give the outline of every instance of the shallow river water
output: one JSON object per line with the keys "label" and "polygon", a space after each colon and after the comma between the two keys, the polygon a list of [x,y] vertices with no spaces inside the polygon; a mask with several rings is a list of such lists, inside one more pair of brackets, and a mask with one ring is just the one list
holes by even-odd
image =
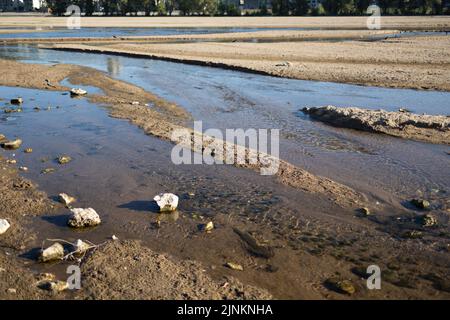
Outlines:
{"label": "shallow river water", "polygon": [[334,105],[339,106],[355,106],[377,109],[396,110],[403,106],[417,113],[450,115],[450,93],[444,92],[368,87],[354,85],[285,79],[214,68],[196,66],[160,61],[103,55],[42,50],[32,46],[25,45],[1,48],[0,55],[34,63],[70,63],[88,66],[104,71],[114,77],[137,85],[181,106],[189,111],[196,120],[203,120],[203,128],[277,128],[281,130],[282,141],[280,147],[281,157],[314,173],[325,176],[356,188],[385,201],[397,202],[391,197],[410,197],[418,193],[429,193],[438,190],[448,191],[450,179],[448,147],[359,132],[352,130],[334,128],[311,120],[298,110],[306,106]]}
{"label": "shallow river water", "polygon": [[[198,242],[197,224],[215,218],[219,231],[213,236],[220,237],[221,224],[251,221],[264,226],[269,224],[281,234],[289,234],[299,223],[298,217],[314,219],[314,215],[346,216],[344,211],[326,201],[281,185],[271,177],[264,177],[247,170],[227,166],[187,165],[176,166],[170,161],[171,144],[145,134],[127,122],[108,117],[106,110],[83,99],[73,99],[67,94],[29,89],[0,87],[0,107],[7,108],[9,99],[19,96],[24,98],[23,112],[0,115],[0,132],[11,138],[17,136],[24,140],[24,147],[33,147],[33,154],[1,151],[4,156],[17,159],[20,166],[27,166],[30,170],[22,175],[38,183],[52,198],[62,191],[77,197],[79,207],[94,207],[101,215],[104,223],[98,228],[75,233],[66,227],[67,210],[61,208],[58,214],[37,218],[33,227],[40,233],[38,241],[48,238],[62,238],[72,241],[79,237],[98,243],[114,234],[122,238],[140,239],[154,248],[213,264],[218,262],[211,257],[220,256],[225,260],[238,254],[229,243],[230,239],[222,235],[220,241]],[[447,200],[450,180],[448,147],[405,140],[386,136],[330,127],[310,120],[299,112],[302,107],[323,105],[356,106],[394,110],[404,106],[417,113],[450,114],[450,93],[367,87],[350,85],[285,79],[226,70],[166,62],[102,55],[43,50],[27,45],[0,47],[0,56],[32,63],[69,63],[92,67],[106,72],[111,76],[137,85],[187,109],[196,120],[202,120],[204,128],[276,128],[281,130],[280,157],[314,173],[339,181],[369,195],[369,199],[387,203],[401,210],[401,201],[420,193],[433,196],[435,207]],[[151,224],[159,218],[151,202],[154,195],[167,191],[181,195],[180,214],[165,218],[169,228],[159,230]],[[66,165],[59,165],[54,159],[61,154],[70,155],[74,160]],[[301,288],[290,288],[287,282],[278,289],[294,297]],[[42,174],[41,170],[51,167],[57,169],[53,174]],[[332,220],[324,228],[334,229]],[[85,88],[92,93],[98,92],[97,88]],[[215,252],[205,256],[203,250]],[[33,110],[38,105],[41,111]]]}

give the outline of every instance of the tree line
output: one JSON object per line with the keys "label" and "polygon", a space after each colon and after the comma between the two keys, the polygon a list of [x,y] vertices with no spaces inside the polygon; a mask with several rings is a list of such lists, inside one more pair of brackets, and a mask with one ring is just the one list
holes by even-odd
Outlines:
{"label": "tree line", "polygon": [[[381,13],[385,15],[429,15],[450,14],[450,0],[322,0],[317,5],[312,7],[309,0],[259,0],[259,4],[255,10],[245,11],[245,15],[296,15],[300,16],[307,15],[364,15],[370,4],[377,4],[381,9]],[[117,15],[172,15],[176,10],[182,15],[224,15],[235,16],[243,14],[238,0],[98,0],[47,0],[47,6],[54,15],[64,15],[68,6],[72,4],[79,6],[84,14],[88,16],[98,12],[108,16]]]}

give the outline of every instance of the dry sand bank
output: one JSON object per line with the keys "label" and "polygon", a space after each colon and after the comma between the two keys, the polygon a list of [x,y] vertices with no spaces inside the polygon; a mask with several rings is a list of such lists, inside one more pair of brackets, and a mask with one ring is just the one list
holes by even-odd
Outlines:
{"label": "dry sand bank", "polygon": [[[82,37],[48,38],[44,37],[38,38],[8,38],[0,39],[0,43],[6,44],[23,43],[45,43],[66,42],[73,43],[88,42],[115,43],[119,40],[121,41],[144,42],[154,42],[158,43],[163,42],[184,42],[188,41],[192,42],[197,41],[225,42],[244,41],[270,41],[272,42],[314,40],[348,40],[352,39],[357,40],[371,39],[388,35],[399,33],[399,30],[310,30],[306,31],[290,30],[268,30],[264,31],[227,33],[190,34],[180,35],[154,36],[128,36],[106,37]],[[0,33],[9,33],[7,29],[1,30],[0,28]]]}
{"label": "dry sand bank", "polygon": [[450,91],[450,40],[450,36],[438,36],[424,37],[418,36],[408,38],[383,40],[375,43],[355,41],[337,42],[321,42],[317,41],[305,42],[250,43],[242,42],[224,43],[212,42],[190,43],[172,43],[144,44],[119,42],[112,44],[97,45],[77,44],[55,44],[51,48],[84,52],[116,54],[212,66],[305,80],[327,81],[386,87],[443,90]]}
{"label": "dry sand bank", "polygon": [[[194,28],[203,27],[239,27],[284,28],[290,27],[307,28],[348,29],[367,29],[367,16],[361,17],[84,17],[82,20],[82,27],[190,27]],[[450,26],[450,16],[402,16],[398,17],[388,16],[383,16],[381,21],[383,29],[420,30],[447,30]],[[66,18],[62,17],[43,17],[9,16],[2,16],[0,20],[0,27],[66,27]]]}
{"label": "dry sand bank", "polygon": [[406,111],[400,112],[389,112],[382,110],[370,110],[358,108],[340,108],[331,106],[321,107],[306,108],[302,109],[303,112],[320,121],[334,125],[339,127],[350,128],[358,130],[383,133],[404,138],[442,144],[450,144],[450,117],[446,116],[419,115],[410,113]]}

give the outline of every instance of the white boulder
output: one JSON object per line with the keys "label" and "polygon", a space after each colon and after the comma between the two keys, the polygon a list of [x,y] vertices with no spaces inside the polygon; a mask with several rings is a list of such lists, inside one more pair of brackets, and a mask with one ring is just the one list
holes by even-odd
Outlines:
{"label": "white boulder", "polygon": [[97,213],[94,209],[90,208],[85,209],[83,208],[73,208],[75,209],[71,209],[72,214],[69,219],[67,224],[71,227],[75,228],[92,227],[100,224],[101,222],[100,216]]}
{"label": "white boulder", "polygon": [[5,233],[10,227],[10,226],[9,222],[5,219],[0,219],[0,235]]}
{"label": "white boulder", "polygon": [[91,247],[91,245],[85,242],[80,239],[78,239],[75,243],[73,247],[74,251],[78,254],[82,254],[89,250]]}
{"label": "white boulder", "polygon": [[80,88],[73,88],[73,90],[72,88],[70,92],[71,94],[71,95],[75,96],[79,96],[86,95],[87,93],[87,91]]}
{"label": "white boulder", "polygon": [[64,255],[64,248],[61,244],[56,242],[51,246],[41,252],[40,259],[40,261],[45,262],[56,260],[60,260],[63,259]]}
{"label": "white boulder", "polygon": [[75,198],[68,195],[64,193],[60,193],[59,196],[59,201],[66,206],[68,206],[72,203],[76,201],[76,199]]}
{"label": "white boulder", "polygon": [[160,209],[160,212],[171,212],[176,210],[178,205],[179,200],[178,196],[175,195],[171,193],[162,193],[154,197],[154,200],[158,205]]}

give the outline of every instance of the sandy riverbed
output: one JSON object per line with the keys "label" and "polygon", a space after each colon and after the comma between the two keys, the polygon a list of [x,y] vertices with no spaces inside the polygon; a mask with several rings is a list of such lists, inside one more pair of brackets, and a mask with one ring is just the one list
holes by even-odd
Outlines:
{"label": "sandy riverbed", "polygon": [[[363,206],[364,196],[345,186],[311,174],[302,169],[283,162],[278,179],[281,187],[289,186],[299,194],[307,193],[309,197],[297,222],[289,220],[261,225],[253,221],[246,221],[245,228],[256,230],[255,234],[276,250],[276,256],[269,261],[249,255],[244,242],[229,223],[229,217],[218,214],[214,219],[220,227],[209,238],[189,238],[189,246],[209,248],[208,252],[195,253],[186,249],[195,259],[204,258],[204,263],[181,261],[166,255],[156,254],[166,250],[169,242],[188,241],[177,237],[169,226],[160,230],[164,240],[151,249],[137,241],[109,242],[86,260],[82,267],[87,287],[76,298],[108,299],[113,298],[264,298],[316,298],[343,299],[351,297],[329,290],[323,282],[331,275],[353,280],[357,291],[353,298],[367,299],[418,298],[448,298],[448,218],[442,209],[438,213],[438,227],[426,228],[417,223],[423,212],[401,211],[392,216],[375,207],[371,216],[361,217],[357,208]],[[269,43],[228,42],[238,35],[226,35],[226,42],[141,44],[120,42],[101,47],[65,44],[74,50],[107,50],[128,55],[139,55],[204,64],[216,63],[219,67],[241,69],[289,77],[302,77],[306,74],[305,79],[323,80],[400,87],[447,89],[448,45],[439,37],[414,38],[386,40],[377,44],[353,41],[338,43],[313,41],[302,44],[289,42]],[[75,85],[86,85],[100,88],[106,94],[90,94],[88,100],[108,107],[111,116],[128,120],[150,134],[169,141],[172,129],[188,126],[190,115],[183,109],[133,85],[113,79],[93,69],[70,65],[31,65],[0,59],[1,85],[26,87],[44,90],[67,91],[60,81],[67,79]],[[12,181],[23,180],[12,167],[2,162],[2,209],[15,228],[0,240],[5,249],[0,251],[0,298],[55,298],[46,292],[36,289],[34,276],[17,256],[29,250],[28,243],[34,239],[33,231],[19,217],[23,209],[29,217],[52,211],[56,205],[33,186],[25,190],[13,186]],[[383,291],[367,291],[360,271],[373,260],[380,262],[383,273]],[[235,248],[230,255],[245,265],[245,271],[233,273],[240,279],[224,278],[223,270],[215,265],[230,248]],[[151,273],[144,277],[141,285],[130,291],[122,288],[134,286],[134,279],[128,274],[154,268],[158,265],[166,266],[158,278]],[[271,23],[324,23],[323,20],[296,18],[274,18]],[[420,230],[422,239],[410,239],[402,235],[410,228]],[[444,17],[434,20],[427,19],[429,28],[441,26],[448,20]],[[169,285],[174,277],[181,282],[185,295]],[[393,24],[405,21],[411,27],[423,18],[391,20]],[[208,20],[200,23],[230,23],[229,18]],[[348,18],[348,27],[358,27],[362,20]],[[247,19],[246,24],[267,22],[264,18]],[[125,18],[122,23],[134,24],[141,20]],[[195,277],[206,288],[202,292],[194,282]],[[61,19],[51,18],[44,23],[56,22],[63,23]],[[112,20],[92,20],[106,25]],[[145,107],[146,102],[151,102],[156,108]],[[182,21],[184,27],[191,19],[170,21]],[[209,41],[218,35],[203,36]],[[116,272],[125,267],[132,272]],[[269,37],[270,33],[260,32],[260,36]],[[288,70],[298,67],[292,76]],[[148,291],[148,286],[155,287],[157,291]],[[377,75],[371,73],[378,64]],[[246,33],[241,40],[254,35]],[[196,221],[189,221],[194,230]],[[302,67],[312,68],[307,73]],[[106,267],[115,264],[115,270]],[[282,44],[284,51],[276,49]],[[16,293],[7,291],[15,287]],[[130,103],[138,100],[139,106]],[[22,238],[26,233],[31,239]]]}
{"label": "sandy riverbed", "polygon": [[[285,221],[288,225],[255,224],[254,228],[276,249],[276,256],[264,265],[253,266],[257,262],[250,259],[241,238],[227,222],[229,218],[218,215],[215,220],[222,228],[215,231],[209,239],[198,238],[190,240],[193,246],[210,246],[223,253],[228,248],[243,248],[233,252],[234,259],[249,261],[245,272],[238,275],[246,281],[239,282],[230,278],[226,281],[233,288],[237,288],[238,295],[230,297],[228,289],[220,292],[220,296],[214,295],[213,291],[223,285],[223,273],[211,267],[208,272],[214,276],[211,280],[206,274],[199,274],[208,290],[201,296],[196,286],[190,289],[191,277],[183,283],[189,297],[195,297],[264,298],[269,297],[268,292],[252,287],[256,284],[270,291],[275,298],[349,298],[328,290],[321,283],[338,269],[341,278],[353,278],[358,291],[357,298],[429,297],[446,298],[448,288],[443,275],[446,269],[445,258],[441,251],[434,250],[446,239],[437,234],[440,229],[431,229],[422,231],[434,244],[426,247],[414,240],[399,241],[384,231],[380,231],[373,227],[372,223],[388,228],[397,228],[395,221],[382,215],[374,217],[374,222],[352,218],[352,208],[348,208],[343,215],[338,206],[330,206],[338,199],[352,200],[354,193],[347,193],[349,189],[331,181],[313,176],[300,169],[293,172],[288,170],[281,177],[282,182],[297,188],[313,195],[311,202],[331,207],[332,215],[320,215],[314,211],[307,213],[306,223]],[[130,120],[149,133],[166,139],[166,128],[182,124],[190,118],[181,108],[165,102],[137,87],[111,78],[100,72],[87,68],[68,65],[31,65],[1,60],[1,65],[8,77],[3,77],[3,85],[29,87],[50,90],[67,90],[58,82],[68,77],[72,83],[100,87],[107,95],[90,95],[90,100],[110,106],[110,112],[114,116]],[[108,279],[119,280],[128,285],[134,282],[127,274],[114,271],[98,274],[108,262],[122,260],[117,266],[139,271],[141,267],[150,267],[159,262],[176,269],[179,276],[190,274],[200,267],[195,263],[183,262],[179,264],[175,260],[156,254],[135,241],[105,246],[85,262],[83,269],[88,276],[86,280],[89,286],[78,298],[89,297],[102,299],[123,297],[122,289],[111,285]],[[376,258],[390,269],[390,278],[384,292],[367,292],[355,275],[354,266],[364,266],[364,262]],[[179,298],[179,291],[169,288],[160,292],[132,291],[127,292],[129,298]],[[165,273],[158,284],[150,273],[144,282],[162,288],[174,274]],[[19,287],[22,298],[49,297],[34,289],[28,292],[24,284]],[[5,297],[11,296],[7,289],[13,288],[14,279],[23,276],[9,272],[5,290]],[[151,111],[142,104],[149,101],[155,102],[156,109]],[[13,259],[5,258],[3,269],[9,270]],[[162,228],[161,233],[173,234],[170,228]],[[397,271],[399,258],[405,271]],[[141,106],[132,105],[129,101],[140,101]],[[397,234],[403,232],[402,228],[391,231]],[[135,264],[137,255],[143,264]],[[421,246],[421,254],[417,254],[417,246]],[[160,128],[155,122],[160,122],[165,129]],[[37,208],[31,207],[29,211],[33,213]],[[200,255],[210,257],[211,252]],[[277,229],[280,234],[271,236]],[[23,277],[34,278],[30,273]],[[282,271],[277,272],[278,265],[282,267]],[[29,77],[30,72],[39,76]],[[4,206],[11,206],[6,200]],[[251,283],[247,287],[241,283]],[[350,202],[339,203],[344,206]],[[159,244],[163,251],[165,245]],[[212,261],[217,262],[217,256]]]}
{"label": "sandy riverbed", "polygon": [[284,77],[308,80],[339,82],[387,87],[444,90],[450,90],[450,74],[448,70],[450,63],[450,42],[448,36],[434,36],[426,37],[418,36],[398,39],[388,39],[374,43],[357,41],[335,42],[324,42],[320,41],[302,42],[253,43],[245,42],[160,43],[147,44],[119,42],[101,45],[79,44],[54,44],[54,48],[87,52],[100,52],[161,59],[196,64],[200,64],[267,74]]}

